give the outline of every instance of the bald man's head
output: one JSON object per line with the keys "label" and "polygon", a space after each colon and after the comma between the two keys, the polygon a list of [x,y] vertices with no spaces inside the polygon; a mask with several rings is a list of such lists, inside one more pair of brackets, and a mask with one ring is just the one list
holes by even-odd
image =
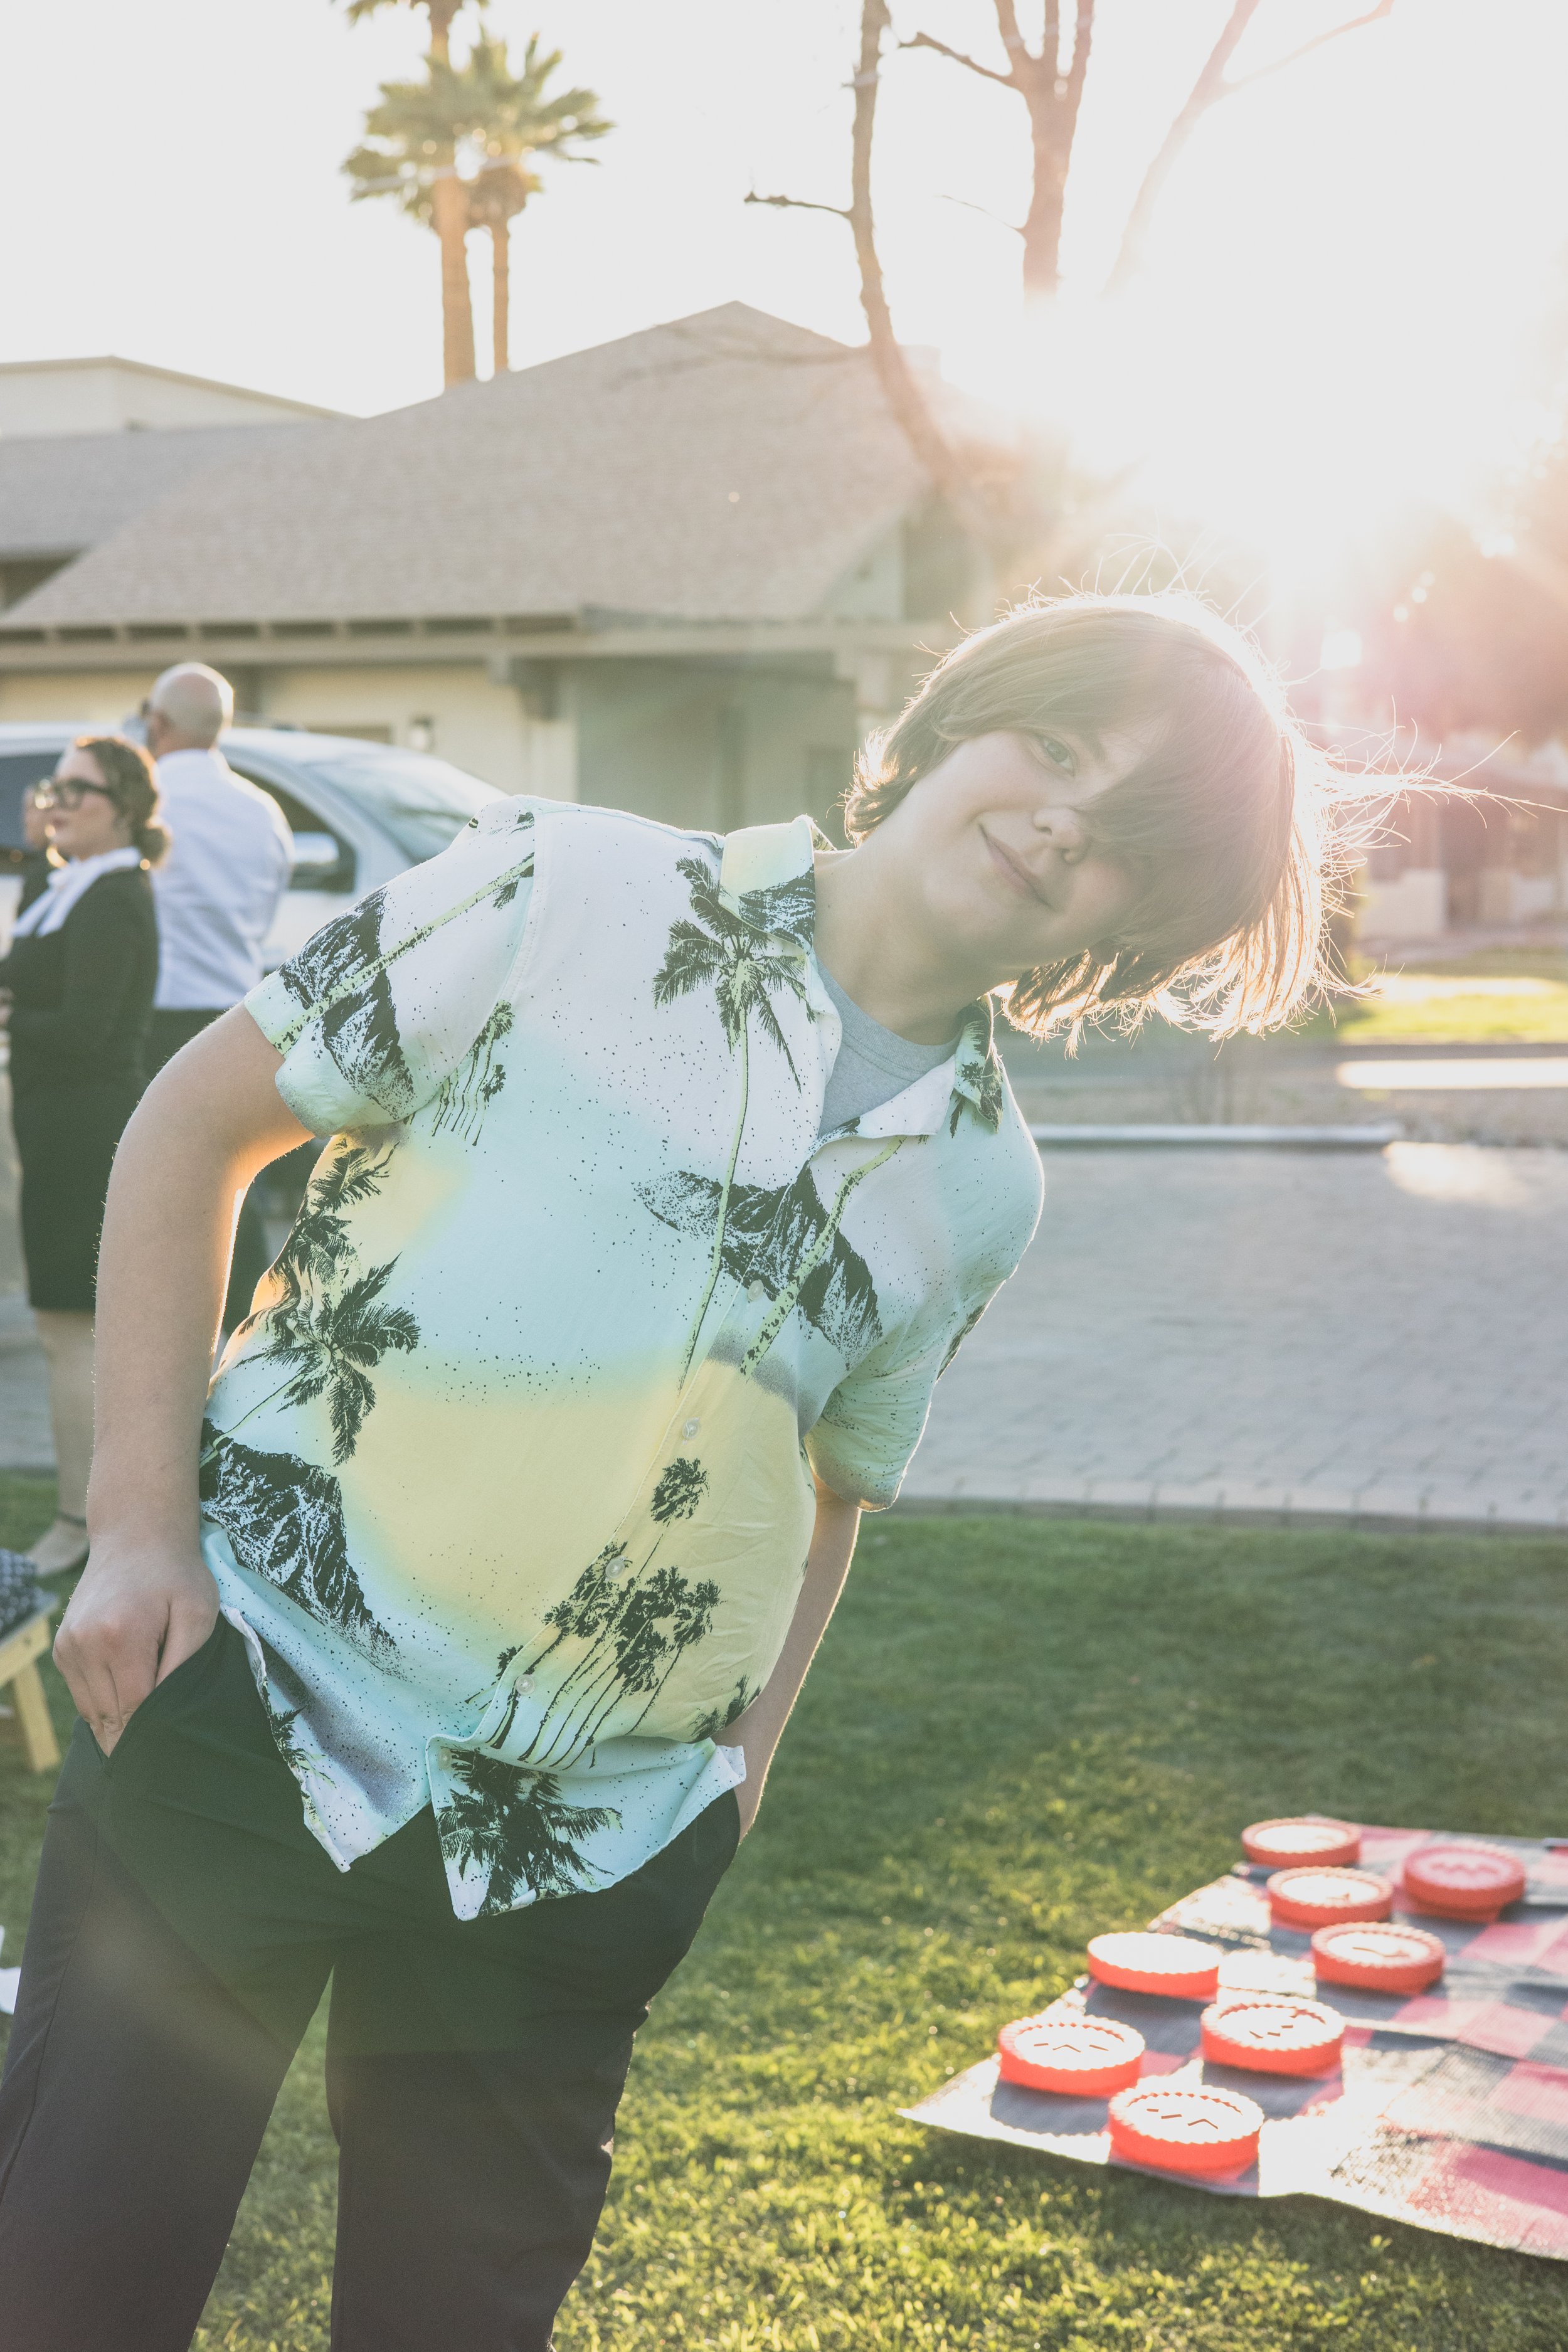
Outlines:
{"label": "bald man's head", "polygon": [[205,665],[192,663],[173,667],[158,677],[144,706],[149,722],[149,747],[156,754],[180,748],[211,748],[233,718],[233,690],[223,676]]}

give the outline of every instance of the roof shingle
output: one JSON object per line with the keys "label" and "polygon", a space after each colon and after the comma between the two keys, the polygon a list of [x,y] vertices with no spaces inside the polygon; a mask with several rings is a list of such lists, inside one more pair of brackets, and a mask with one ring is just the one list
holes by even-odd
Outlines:
{"label": "roof shingle", "polygon": [[590,607],[662,619],[795,620],[815,614],[836,583],[926,489],[924,478],[886,405],[867,354],[736,302],[378,417],[289,427],[189,482],[11,609],[5,620],[27,625],[321,621],[577,614]]}

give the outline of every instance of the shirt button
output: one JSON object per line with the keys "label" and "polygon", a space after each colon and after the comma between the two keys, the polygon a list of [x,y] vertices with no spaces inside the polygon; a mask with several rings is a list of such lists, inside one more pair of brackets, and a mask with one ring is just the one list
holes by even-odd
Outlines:
{"label": "shirt button", "polygon": [[683,1423],[682,1434],[685,1439],[692,1439],[699,1433],[700,1427],[700,1419],[692,1418]]}
{"label": "shirt button", "polygon": [[754,1280],[748,1286],[747,1297],[752,1303],[759,1303],[765,1297],[766,1294],[763,1284],[759,1280]]}
{"label": "shirt button", "polygon": [[534,1673],[531,1670],[522,1676],[517,1685],[518,1690],[524,1695],[531,1693],[534,1687],[535,1679]]}
{"label": "shirt button", "polygon": [[618,1580],[626,1571],[628,1565],[626,1559],[623,1556],[611,1563],[607,1571],[608,1578],[612,1580]]}

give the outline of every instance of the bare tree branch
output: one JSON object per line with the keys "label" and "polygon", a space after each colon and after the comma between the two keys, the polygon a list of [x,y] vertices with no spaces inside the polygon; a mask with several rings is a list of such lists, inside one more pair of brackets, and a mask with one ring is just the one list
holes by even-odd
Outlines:
{"label": "bare tree branch", "polygon": [[761,194],[752,191],[743,200],[747,205],[758,205],[780,208],[813,210],[828,214],[835,217],[847,222],[851,220],[849,209],[792,197],[784,194]]}
{"label": "bare tree branch", "polygon": [[1089,62],[1095,25],[1096,0],[1081,0],[1076,18],[1073,54],[1067,79],[1066,102],[1070,121],[1075,127]]}
{"label": "bare tree branch", "polygon": [[901,49],[925,48],[1020,96],[1027,110],[1034,160],[1027,216],[1018,231],[1024,242],[1024,285],[1026,297],[1048,294],[1058,286],[1063,211],[1078,120],[1091,50],[1097,0],[1076,0],[1072,58],[1064,75],[1061,61],[1062,0],[1047,0],[1042,49],[1034,52],[1020,31],[1015,0],[993,0],[999,35],[1009,62],[1001,71],[924,32],[899,43]]}
{"label": "bare tree branch", "polygon": [[1378,4],[1363,15],[1329,28],[1280,58],[1226,82],[1223,95],[1233,95],[1292,67],[1320,48],[1345,35],[1392,16],[1394,0],[1378,0]]}
{"label": "bare tree branch", "polygon": [[1203,116],[1224,100],[1291,65],[1329,42],[1390,16],[1395,0],[1384,0],[1365,13],[1328,30],[1273,64],[1231,80],[1225,70],[1259,5],[1259,0],[1235,0],[1231,15],[1199,73],[1187,100],[1173,121],[1144,177],[1130,214],[1117,258],[1107,285],[1107,292],[1121,291],[1139,273],[1156,203],[1171,173]]}
{"label": "bare tree branch", "polygon": [[[1012,58],[1021,52],[1027,54],[1026,44],[1020,33],[1013,0],[994,0],[999,29],[1005,45]],[[1047,38],[1046,47],[1048,55],[1049,46]]]}
{"label": "bare tree branch", "polygon": [[871,181],[871,168],[881,44],[891,25],[887,0],[862,0],[859,58],[854,84],[849,221],[859,270],[862,307],[867,320],[872,361],[889,407],[936,490],[975,537],[983,541],[991,534],[992,521],[963,461],[940,427],[894,331],[876,244]]}
{"label": "bare tree branch", "polygon": [[900,41],[898,46],[902,49],[926,48],[933,51],[963,67],[973,73],[1007,88],[1016,88],[1016,80],[1012,72],[1002,72],[986,66],[971,57],[922,32],[907,40]]}

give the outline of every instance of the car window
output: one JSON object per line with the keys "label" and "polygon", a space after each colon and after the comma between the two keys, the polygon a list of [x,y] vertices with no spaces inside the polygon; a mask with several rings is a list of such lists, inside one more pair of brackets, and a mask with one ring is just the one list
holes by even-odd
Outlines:
{"label": "car window", "polygon": [[263,777],[247,771],[237,760],[229,760],[235,770],[277,803],[295,839],[295,860],[290,888],[352,894],[356,885],[356,857],[353,846],[320,814],[283,788]]}
{"label": "car window", "polygon": [[498,789],[446,761],[428,755],[389,750],[368,755],[345,747],[343,753],[300,760],[300,765],[361,799],[411,860],[421,861],[444,850],[470,818],[500,795]]}
{"label": "car window", "polygon": [[14,869],[20,862],[25,847],[21,819],[22,798],[28,789],[53,772],[61,754],[58,747],[0,754],[0,873]]}

